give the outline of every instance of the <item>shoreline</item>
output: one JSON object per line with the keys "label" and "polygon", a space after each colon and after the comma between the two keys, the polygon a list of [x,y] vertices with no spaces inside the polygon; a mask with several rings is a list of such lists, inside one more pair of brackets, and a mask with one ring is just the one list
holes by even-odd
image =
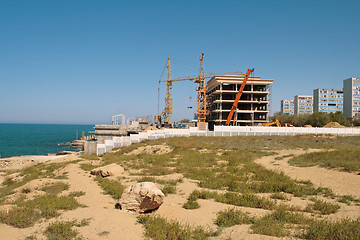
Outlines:
{"label": "shoreline", "polygon": [[[34,155],[29,155],[15,156],[3,158],[0,158],[0,171],[5,170],[11,170],[23,168],[39,163],[42,163],[51,161],[63,158],[70,156],[78,155],[82,152],[63,151],[56,154]],[[57,154],[65,152],[67,153],[58,155]]]}

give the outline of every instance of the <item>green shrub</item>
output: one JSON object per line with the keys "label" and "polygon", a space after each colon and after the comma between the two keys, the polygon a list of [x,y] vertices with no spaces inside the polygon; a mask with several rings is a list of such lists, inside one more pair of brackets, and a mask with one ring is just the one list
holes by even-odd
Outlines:
{"label": "green shrub", "polygon": [[138,222],[144,225],[145,229],[145,236],[152,239],[163,240],[171,239],[192,240],[203,240],[208,238],[210,234],[205,231],[202,227],[191,227],[188,225],[184,225],[184,226],[179,223],[175,221],[168,221],[165,219],[157,216],[141,215],[138,218]]}
{"label": "green shrub", "polygon": [[71,210],[75,209],[81,205],[77,202],[77,200],[70,196],[58,196],[54,194],[48,194],[44,195],[37,196],[33,199],[18,204],[21,208],[22,206],[26,208],[37,209],[41,212],[41,216],[45,218],[50,218],[55,217],[59,215],[58,210]]}
{"label": "green shrub", "polygon": [[176,193],[176,187],[172,185],[166,184],[168,185],[166,185],[161,189],[162,191],[165,195],[165,196],[169,194],[173,194]]}
{"label": "green shrub", "polygon": [[[267,235],[271,236],[282,237],[290,235],[291,224],[305,224],[310,222],[310,220],[301,214],[288,212],[280,209],[266,215],[260,219],[256,221],[251,227],[253,233]],[[284,226],[287,225],[287,228]]]}
{"label": "green shrub", "polygon": [[37,220],[38,221],[41,217],[41,216],[40,212],[36,209],[28,207],[15,207],[7,211],[0,211],[0,222],[14,227],[21,228],[25,228],[33,226]]}
{"label": "green shrub", "polygon": [[85,171],[90,171],[96,168],[97,166],[92,164],[86,163],[81,163],[80,166],[81,169]]}
{"label": "green shrub", "polygon": [[47,184],[40,189],[40,190],[45,192],[49,194],[57,194],[63,192],[61,191],[68,190],[69,188],[69,184],[62,182],[55,182],[57,183],[53,183]]}
{"label": "green shrub", "polygon": [[58,221],[53,223],[52,223],[46,228],[45,233],[48,238],[48,239],[65,240],[71,239],[75,239],[78,234],[78,231],[71,228],[76,225],[76,221]]}
{"label": "green shrub", "polygon": [[356,219],[358,220],[343,219],[339,221],[332,222],[324,220],[320,221],[314,221],[310,224],[308,226],[300,237],[307,239],[316,240],[325,240],[329,239],[334,240],[355,240],[360,239],[360,218]]}
{"label": "green shrub", "polygon": [[360,200],[350,195],[342,195],[344,196],[339,196],[338,201],[339,202],[345,203],[349,205],[352,203],[350,202],[354,202],[356,203],[360,202]]}
{"label": "green shrub", "polygon": [[311,204],[310,204],[306,207],[306,211],[310,212],[317,211],[324,215],[332,214],[337,212],[340,208],[340,207],[338,204],[334,203],[330,203],[325,201],[312,198],[311,201],[315,202]]}
{"label": "green shrub", "polygon": [[239,210],[231,209],[227,209],[229,210],[221,211],[219,212],[215,221],[216,225],[217,225],[220,227],[229,227],[235,225],[245,224],[249,224],[254,223],[254,218],[249,217],[248,215]]}
{"label": "green shrub", "polygon": [[263,197],[259,197],[253,194],[238,194],[229,192],[222,194],[214,192],[206,191],[202,191],[194,190],[190,195],[188,198],[189,201],[194,201],[198,199],[209,199],[211,198],[218,202],[239,206],[268,209],[274,209],[277,205],[272,201],[268,199]]}
{"label": "green shrub", "polygon": [[197,201],[189,200],[184,204],[183,203],[183,208],[188,209],[196,209],[200,208],[200,206],[198,202]]}
{"label": "green shrub", "polygon": [[322,152],[316,152],[304,154],[300,155],[289,160],[289,164],[296,166],[302,167],[306,167],[318,165],[318,166],[328,168],[339,168],[342,170],[350,172],[355,171],[360,171],[360,149],[338,149],[338,150]]}
{"label": "green shrub", "polygon": [[96,176],[95,180],[97,181],[99,186],[104,190],[105,194],[107,194],[109,195],[116,200],[120,199],[123,192],[124,188],[120,182],[114,180],[110,180],[105,178],[103,178],[100,176]]}

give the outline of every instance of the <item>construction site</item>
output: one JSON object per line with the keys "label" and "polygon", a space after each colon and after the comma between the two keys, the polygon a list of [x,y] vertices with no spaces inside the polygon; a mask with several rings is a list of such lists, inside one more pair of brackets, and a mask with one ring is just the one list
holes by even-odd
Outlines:
{"label": "construction site", "polygon": [[172,95],[174,82],[183,81],[193,81],[197,86],[197,95],[196,126],[201,130],[213,130],[213,126],[257,126],[269,122],[269,113],[270,91],[273,80],[265,80],[253,75],[255,69],[248,69],[246,73],[241,71],[221,73],[213,73],[205,74],[204,68],[204,53],[199,57],[200,63],[200,71],[199,75],[188,76],[172,78],[170,58],[168,58],[166,67],[167,69],[167,80],[159,80],[159,84],[165,81],[166,85],[166,93],[164,110],[154,118],[155,125],[159,127],[172,127],[171,118],[173,111],[173,99]]}
{"label": "construction site", "polygon": [[[166,84],[166,92],[163,111],[156,113],[153,124],[150,116],[142,117],[131,117],[126,119],[124,113],[112,116],[112,124],[95,124],[94,135],[90,140],[84,142],[84,150],[86,154],[100,155],[118,147],[147,140],[181,136],[185,137],[194,136],[232,136],[297,135],[315,134],[316,135],[329,134],[345,136],[350,135],[360,135],[360,129],[333,126],[332,129],[327,127],[310,129],[308,125],[296,127],[286,122],[282,123],[277,119],[270,120],[270,108],[272,79],[263,79],[259,76],[254,76],[255,68],[248,68],[246,72],[240,71],[220,73],[209,73],[205,74],[204,53],[199,56],[200,66],[200,74],[173,78],[172,75],[170,57],[166,61],[166,80],[159,80],[158,84]],[[196,84],[197,98],[197,106],[194,112],[194,119],[184,122],[176,122],[171,119],[173,112],[173,83],[181,81],[189,81]]]}

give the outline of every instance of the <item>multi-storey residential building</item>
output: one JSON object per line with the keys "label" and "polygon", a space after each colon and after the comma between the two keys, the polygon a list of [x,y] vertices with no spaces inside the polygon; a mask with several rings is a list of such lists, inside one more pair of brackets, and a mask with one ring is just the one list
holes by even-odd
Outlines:
{"label": "multi-storey residential building", "polygon": [[343,90],[338,90],[314,89],[313,92],[313,112],[317,112],[334,113],[338,111],[342,112],[343,110]]}
{"label": "multi-storey residential building", "polygon": [[313,112],[313,96],[309,95],[296,95],[294,98],[294,114],[298,115],[301,114],[312,114]]}
{"label": "multi-storey residential building", "polygon": [[[273,80],[268,80],[260,79],[260,77],[249,77],[239,102],[233,118],[236,122],[236,126],[253,125],[259,125],[269,121],[269,100],[270,86],[273,82]],[[237,94],[244,79],[244,76],[238,75],[228,75],[224,76],[215,76],[210,79],[207,84],[208,107],[209,113],[208,119],[209,125],[224,125],[226,121]]]}
{"label": "multi-storey residential building", "polygon": [[349,118],[360,117],[360,79],[358,78],[349,78],[344,80],[343,81],[344,96],[343,111],[345,117]]}
{"label": "multi-storey residential building", "polygon": [[294,114],[294,100],[281,100],[281,113],[286,114],[284,113],[288,114],[292,114],[290,115]]}

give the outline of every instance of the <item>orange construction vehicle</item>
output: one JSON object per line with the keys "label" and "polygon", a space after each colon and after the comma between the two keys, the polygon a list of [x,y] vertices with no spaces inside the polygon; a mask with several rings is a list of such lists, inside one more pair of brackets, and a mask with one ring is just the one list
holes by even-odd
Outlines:
{"label": "orange construction vehicle", "polygon": [[[244,79],[240,88],[233,104],[230,112],[228,116],[227,120],[225,124],[227,126],[229,126],[231,120],[233,116],[234,112],[237,107],[237,106],[242,94],[247,81],[250,74],[251,73],[254,71],[254,68],[252,69],[249,68],[246,74],[245,75]],[[234,118],[233,122],[233,126],[234,126],[236,121]]]}
{"label": "orange construction vehicle", "polygon": [[268,126],[275,125],[275,123],[277,127],[281,127],[281,125],[279,121],[278,120],[277,118],[275,121],[269,122],[262,125],[263,126]]}

